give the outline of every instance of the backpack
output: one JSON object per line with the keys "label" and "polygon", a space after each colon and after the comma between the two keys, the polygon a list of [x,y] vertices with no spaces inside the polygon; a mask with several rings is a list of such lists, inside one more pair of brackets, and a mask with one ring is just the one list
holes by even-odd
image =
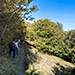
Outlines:
{"label": "backpack", "polygon": [[15,46],[16,48],[15,44],[16,43],[10,42],[8,45],[9,48],[13,50],[14,50]]}

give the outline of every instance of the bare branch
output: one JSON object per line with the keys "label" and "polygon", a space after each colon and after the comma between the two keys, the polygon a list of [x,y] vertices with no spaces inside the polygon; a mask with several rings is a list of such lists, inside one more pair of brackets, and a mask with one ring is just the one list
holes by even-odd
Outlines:
{"label": "bare branch", "polygon": [[2,33],[2,37],[1,35],[2,39],[7,28],[7,26],[6,24]]}

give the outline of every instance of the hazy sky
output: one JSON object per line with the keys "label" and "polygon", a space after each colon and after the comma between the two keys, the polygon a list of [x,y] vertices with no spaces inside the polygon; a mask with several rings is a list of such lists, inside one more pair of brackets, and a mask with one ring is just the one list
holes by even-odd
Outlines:
{"label": "hazy sky", "polygon": [[37,5],[40,9],[36,12],[35,12],[31,15],[33,15],[33,17],[37,18],[35,20],[41,19],[42,17],[42,19],[47,18],[54,22],[58,22],[57,21],[63,24],[63,28],[64,30],[68,30],[75,29],[75,0],[35,0],[32,2],[32,6],[33,4],[37,4]]}

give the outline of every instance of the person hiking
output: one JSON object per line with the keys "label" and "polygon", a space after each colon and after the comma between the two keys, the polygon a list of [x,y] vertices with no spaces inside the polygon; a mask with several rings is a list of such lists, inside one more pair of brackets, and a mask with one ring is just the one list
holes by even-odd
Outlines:
{"label": "person hiking", "polygon": [[20,41],[23,46],[25,42],[25,39],[21,38]]}
{"label": "person hiking", "polygon": [[11,52],[13,52],[13,59],[17,58],[16,57],[16,50],[15,39],[13,39],[8,45],[8,46],[10,49],[9,54],[9,58],[11,56]]}
{"label": "person hiking", "polygon": [[16,43],[15,41],[16,49],[17,54],[19,57],[19,51],[20,43],[19,45],[20,41],[19,39]]}

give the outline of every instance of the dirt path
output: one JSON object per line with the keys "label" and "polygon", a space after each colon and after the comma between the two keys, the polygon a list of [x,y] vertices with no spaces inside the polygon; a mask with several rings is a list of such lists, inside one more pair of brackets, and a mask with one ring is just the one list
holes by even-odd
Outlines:
{"label": "dirt path", "polygon": [[19,69],[18,75],[24,75],[24,70],[25,72],[24,67],[24,63],[25,55],[25,51],[23,49],[23,56],[22,56],[20,64]]}

